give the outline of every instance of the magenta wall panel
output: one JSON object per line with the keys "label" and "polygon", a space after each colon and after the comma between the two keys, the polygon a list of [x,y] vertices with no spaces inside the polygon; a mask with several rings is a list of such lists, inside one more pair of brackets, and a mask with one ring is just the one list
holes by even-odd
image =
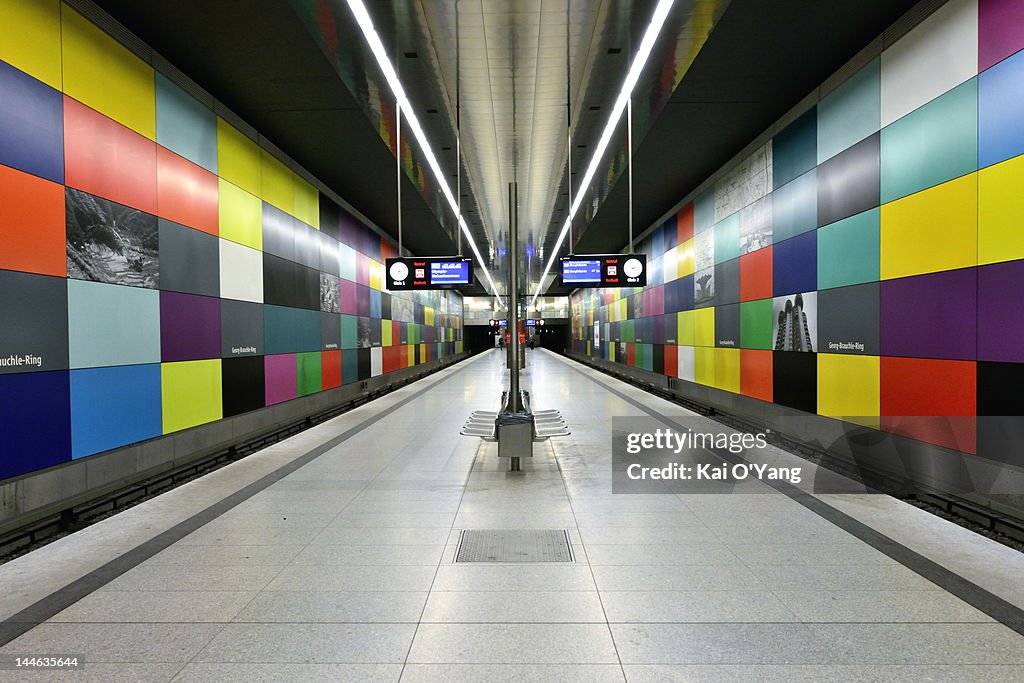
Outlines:
{"label": "magenta wall panel", "polygon": [[357,292],[357,287],[356,283],[342,278],[340,281],[340,312],[344,314],[354,315],[358,315]]}
{"label": "magenta wall panel", "polygon": [[979,72],[986,69],[1005,58],[1024,48],[1024,3],[1019,0],[979,0]]}
{"label": "magenta wall panel", "polygon": [[265,393],[266,405],[271,405],[292,399],[297,397],[297,362],[295,354],[265,356]]}

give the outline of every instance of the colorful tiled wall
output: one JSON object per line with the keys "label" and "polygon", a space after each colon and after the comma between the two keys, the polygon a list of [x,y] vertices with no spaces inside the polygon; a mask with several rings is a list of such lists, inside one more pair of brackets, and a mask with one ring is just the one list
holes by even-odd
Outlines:
{"label": "colorful tiled wall", "polygon": [[[988,456],[1000,459],[998,435],[979,433],[974,416],[1024,416],[1024,51],[1024,3],[1013,0],[951,0],[679,210],[642,243],[652,268],[646,290],[583,290],[572,297],[574,351],[807,412],[847,419],[971,453],[988,438]],[[989,429],[1004,430],[998,421],[984,421]]]}
{"label": "colorful tiled wall", "polygon": [[10,477],[401,369],[462,351],[461,297],[456,293],[392,294],[383,291],[383,261],[396,250],[272,155],[73,10],[55,0],[0,0],[0,291],[0,478]]}

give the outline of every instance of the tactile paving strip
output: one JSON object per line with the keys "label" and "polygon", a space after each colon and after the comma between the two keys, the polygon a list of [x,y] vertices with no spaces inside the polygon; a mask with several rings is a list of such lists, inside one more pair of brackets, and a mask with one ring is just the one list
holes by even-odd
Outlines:
{"label": "tactile paving strip", "polygon": [[482,563],[547,562],[574,562],[567,532],[561,529],[550,530],[518,529],[468,529],[461,532],[455,563],[472,562]]}

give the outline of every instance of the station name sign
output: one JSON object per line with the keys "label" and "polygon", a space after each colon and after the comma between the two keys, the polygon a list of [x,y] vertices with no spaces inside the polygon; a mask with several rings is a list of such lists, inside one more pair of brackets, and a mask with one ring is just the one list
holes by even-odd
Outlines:
{"label": "station name sign", "polygon": [[439,258],[421,258],[402,257],[386,259],[386,288],[390,291],[423,290],[443,289],[471,285],[473,281],[473,265],[470,259],[461,257]]}
{"label": "station name sign", "polygon": [[647,285],[647,271],[646,254],[618,254],[616,255],[601,255],[569,256],[560,258],[560,281],[562,285],[585,287],[642,287]]}

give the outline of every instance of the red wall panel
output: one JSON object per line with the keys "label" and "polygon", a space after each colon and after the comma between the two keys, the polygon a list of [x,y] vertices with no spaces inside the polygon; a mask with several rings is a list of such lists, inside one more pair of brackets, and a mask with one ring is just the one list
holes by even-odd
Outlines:
{"label": "red wall panel", "polygon": [[342,382],[342,351],[338,350],[322,352],[321,366],[322,372],[322,389],[325,390],[341,386]]}
{"label": "red wall panel", "polygon": [[767,247],[740,257],[740,301],[748,301],[773,297],[773,247]]}
{"label": "red wall panel", "polygon": [[762,350],[742,349],[740,360],[740,388],[742,395],[770,402],[773,400],[773,352],[769,350]]}
{"label": "red wall panel", "polygon": [[158,215],[169,220],[215,235],[219,235],[218,186],[217,176],[164,148],[159,146],[157,154]]}
{"label": "red wall panel", "polygon": [[972,361],[882,357],[880,363],[882,429],[935,444],[974,453],[976,449],[976,421],[974,417],[976,405],[976,364]]}
{"label": "red wall panel", "polygon": [[692,238],[694,233],[694,206],[692,201],[677,212],[677,244],[681,244],[686,241]]}
{"label": "red wall panel", "polygon": [[157,214],[156,143],[70,98],[64,97],[64,117],[65,181],[68,186],[153,214]]}

